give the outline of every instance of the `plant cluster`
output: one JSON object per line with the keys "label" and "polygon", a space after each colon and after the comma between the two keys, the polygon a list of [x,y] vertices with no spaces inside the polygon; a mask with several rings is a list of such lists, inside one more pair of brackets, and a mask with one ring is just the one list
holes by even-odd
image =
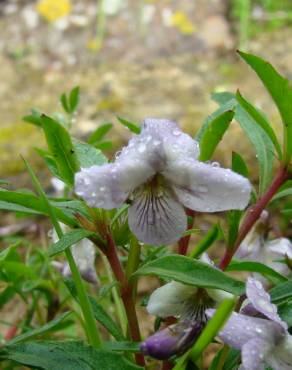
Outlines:
{"label": "plant cluster", "polygon": [[[119,117],[119,122],[135,134],[111,162],[102,152],[112,144],[105,138],[113,124],[100,125],[85,142],[72,138],[70,131],[79,101],[79,87],[60,98],[64,113],[48,116],[35,109],[23,120],[37,126],[45,135],[48,150],[36,149],[51,173],[54,194],[47,194],[29,163],[24,161],[35,191],[11,190],[5,180],[1,180],[0,207],[2,211],[14,212],[21,219],[34,216],[39,223],[41,214],[51,219],[52,229],[42,245],[24,238],[7,236],[3,238],[5,246],[0,253],[0,308],[16,299],[25,305],[24,315],[14,323],[0,322],[9,329],[1,338],[0,359],[5,370],[24,365],[32,369],[59,370],[119,369],[123,370],[154,369],[204,369],[204,350],[215,343],[217,350],[208,370],[256,370],[261,369],[292,370],[292,286],[291,275],[292,241],[271,229],[271,215],[280,205],[284,222],[291,221],[292,204],[280,202],[292,193],[292,89],[288,80],[281,76],[269,63],[254,55],[238,52],[257,74],[278,108],[283,125],[281,140],[264,114],[239,93],[217,93],[213,97],[220,107],[207,118],[194,139],[183,132],[176,123],[167,119],[146,118],[141,126]],[[233,120],[240,125],[255,150],[259,168],[258,185],[252,185],[247,164],[239,153],[233,152],[231,169],[221,168],[217,162],[211,162],[213,154]],[[199,230],[195,228],[197,214],[226,212],[194,246],[190,237]],[[137,303],[137,284],[140,276],[157,276],[162,285]],[[149,314],[156,316],[153,332],[148,338],[141,332],[137,304],[145,306]],[[225,245],[221,260],[211,260],[207,249],[219,242]],[[230,271],[241,272],[236,278]]]}

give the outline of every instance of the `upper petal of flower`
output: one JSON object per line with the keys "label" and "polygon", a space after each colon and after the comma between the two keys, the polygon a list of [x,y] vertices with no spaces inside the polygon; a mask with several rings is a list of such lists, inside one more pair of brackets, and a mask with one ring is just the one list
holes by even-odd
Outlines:
{"label": "upper petal of flower", "polygon": [[287,329],[287,324],[281,320],[277,312],[277,307],[271,303],[270,295],[265,291],[263,286],[261,282],[253,278],[249,277],[246,284],[246,293],[248,298],[254,307],[261,313],[268,318],[276,323],[280,324],[282,328]]}
{"label": "upper petal of flower", "polygon": [[75,188],[76,194],[83,198],[91,207],[100,207],[106,209],[116,208],[122,205],[132,191],[141,184],[151,177],[154,173],[153,169],[148,165],[146,161],[139,160],[128,157],[119,163],[107,164],[100,166],[94,166],[83,169],[75,175]]}
{"label": "upper petal of flower", "polygon": [[157,191],[157,189],[144,189],[143,188],[136,192],[133,202],[129,208],[128,215],[129,226],[131,230],[137,237],[142,242],[155,245],[170,244],[178,240],[187,227],[187,218],[183,207],[175,198],[174,194],[168,188],[163,188]]}
{"label": "upper petal of flower", "polygon": [[244,209],[247,205],[250,197],[251,185],[248,179],[228,169],[224,169],[219,167],[213,167],[212,165],[188,159],[184,159],[175,161],[169,164],[162,173],[165,178],[173,185],[173,188],[179,199],[185,206],[193,210],[204,212],[215,212],[233,209]]}
{"label": "upper petal of flower", "polygon": [[188,308],[188,302],[190,298],[194,296],[197,291],[197,288],[192,286],[186,285],[176,281],[172,281],[166,284],[161,287],[156,289],[151,295],[148,302],[147,306],[147,310],[150,314],[155,315],[160,317],[179,316],[185,313]]}

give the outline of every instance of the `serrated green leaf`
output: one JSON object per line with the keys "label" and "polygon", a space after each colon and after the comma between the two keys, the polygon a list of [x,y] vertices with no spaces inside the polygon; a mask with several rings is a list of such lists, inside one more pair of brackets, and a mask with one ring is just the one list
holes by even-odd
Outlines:
{"label": "serrated green leaf", "polygon": [[229,265],[227,269],[227,271],[242,271],[257,272],[270,279],[272,279],[272,283],[275,279],[278,282],[284,282],[288,280],[287,278],[276,271],[270,267],[259,262],[249,261],[237,261],[233,260]]}
{"label": "serrated green leaf", "polygon": [[135,123],[129,121],[123,118],[119,117],[117,117],[117,118],[120,123],[126,127],[132,132],[136,134],[140,134],[141,130],[141,128]]}
{"label": "serrated green leaf", "polygon": [[106,350],[93,348],[85,345],[79,341],[54,342],[52,341],[39,341],[35,342],[29,342],[14,344],[0,349],[0,359],[4,360],[9,359],[23,365],[26,365],[34,369],[49,370],[57,369],[60,370],[106,370],[133,370],[142,370],[142,368],[135,365],[124,358],[121,354]]}
{"label": "serrated green leaf", "polygon": [[102,140],[107,133],[112,129],[113,125],[112,123],[105,123],[97,128],[89,137],[87,141],[88,141],[89,144],[94,144]]}
{"label": "serrated green leaf", "polygon": [[48,322],[44,325],[26,332],[25,333],[18,336],[9,341],[8,345],[10,345],[29,340],[47,333],[52,331],[58,327],[61,322],[71,314],[71,312],[65,312]]}
{"label": "serrated green leaf", "polygon": [[151,275],[159,276],[160,278],[171,279],[190,285],[201,287],[210,288],[221,289],[236,295],[243,294],[245,286],[244,283],[233,278],[221,271],[203,262],[187,257],[175,255],[171,255],[169,256],[161,257],[144,265],[137,270],[132,276]]}
{"label": "serrated green leaf", "polygon": [[228,128],[232,120],[234,115],[234,111],[227,110],[218,116],[213,119],[215,120],[210,121],[208,126],[201,136],[199,141],[200,147],[200,160],[205,161],[209,160],[212,156],[217,146],[222,139],[224,134]]}
{"label": "serrated green leaf", "polygon": [[78,141],[74,141],[74,150],[81,167],[84,168],[90,167],[94,165],[101,165],[108,162],[107,158],[106,158],[100,150],[95,148],[94,146]]}
{"label": "serrated green leaf", "polygon": [[256,56],[242,52],[239,52],[239,54],[250,66],[256,73],[261,80],[264,85],[269,92],[277,107],[281,116],[283,123],[284,133],[285,149],[284,149],[286,160],[289,160],[292,154],[292,107],[291,103],[292,99],[292,90],[291,86],[290,81],[279,74],[271,64],[264,60]]}
{"label": "serrated green leaf", "polygon": [[69,95],[69,99],[70,113],[73,113],[76,109],[79,103],[79,86],[75,86],[71,91]]}
{"label": "serrated green leaf", "polygon": [[72,245],[77,243],[83,239],[95,234],[87,230],[83,229],[75,229],[63,235],[61,239],[57,242],[53,244],[49,247],[48,252],[49,256],[52,257],[64,251]]}
{"label": "serrated green leaf", "polygon": [[59,123],[48,116],[42,115],[42,125],[46,138],[48,147],[57,165],[58,171],[64,182],[72,187],[74,183],[74,174],[78,171],[79,167],[78,161],[76,156],[70,136],[66,129]]}
{"label": "serrated green leaf", "polygon": [[242,96],[239,91],[238,91],[236,95],[236,98],[238,102],[244,110],[248,112],[249,114],[253,119],[265,132],[269,137],[274,145],[275,148],[278,154],[280,161],[282,157],[282,152],[281,147],[273,129],[272,128],[270,124],[264,115],[255,107]]}

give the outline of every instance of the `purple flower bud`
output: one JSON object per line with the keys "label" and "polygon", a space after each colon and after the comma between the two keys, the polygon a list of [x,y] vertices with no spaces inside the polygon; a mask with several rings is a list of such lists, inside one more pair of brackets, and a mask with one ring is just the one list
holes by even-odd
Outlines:
{"label": "purple flower bud", "polygon": [[203,324],[198,322],[183,321],[178,323],[171,325],[164,329],[158,332],[151,336],[142,343],[140,347],[142,353],[150,356],[157,359],[162,360],[167,359],[175,355],[180,355],[187,351],[192,345],[195,341],[201,332],[203,328]]}

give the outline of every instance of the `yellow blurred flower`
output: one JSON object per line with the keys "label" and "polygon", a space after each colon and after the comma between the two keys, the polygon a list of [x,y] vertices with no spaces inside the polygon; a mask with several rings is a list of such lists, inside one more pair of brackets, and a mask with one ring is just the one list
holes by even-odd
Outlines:
{"label": "yellow blurred flower", "polygon": [[195,26],[185,13],[181,11],[176,11],[172,16],[170,21],[172,26],[176,27],[182,34],[184,34],[188,35],[193,33],[196,31],[196,27]]}
{"label": "yellow blurred flower", "polygon": [[89,39],[87,42],[86,46],[89,50],[94,51],[99,51],[101,48],[101,41],[100,41],[96,39]]}
{"label": "yellow blurred flower", "polygon": [[37,12],[44,18],[49,22],[53,22],[59,19],[60,18],[67,16],[71,11],[72,6],[70,0],[40,0],[37,4]]}

